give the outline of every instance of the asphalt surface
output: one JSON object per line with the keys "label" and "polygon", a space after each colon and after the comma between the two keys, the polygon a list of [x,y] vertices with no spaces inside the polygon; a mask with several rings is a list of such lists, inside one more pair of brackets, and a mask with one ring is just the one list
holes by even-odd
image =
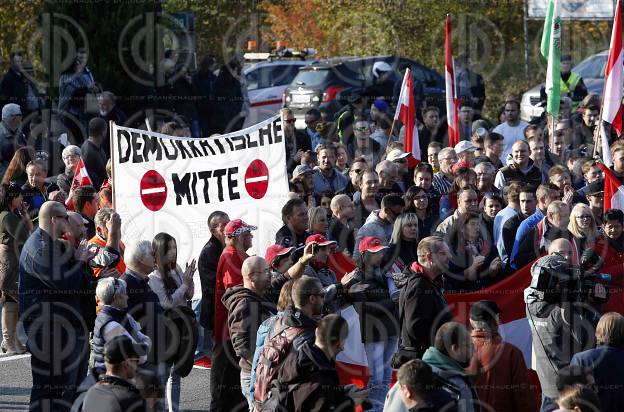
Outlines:
{"label": "asphalt surface", "polygon": [[[9,357],[0,355],[0,412],[19,411],[28,410],[31,384],[30,355],[18,355]],[[208,411],[210,399],[209,382],[210,370],[194,368],[187,378],[182,379],[181,410],[189,412],[202,411]]]}

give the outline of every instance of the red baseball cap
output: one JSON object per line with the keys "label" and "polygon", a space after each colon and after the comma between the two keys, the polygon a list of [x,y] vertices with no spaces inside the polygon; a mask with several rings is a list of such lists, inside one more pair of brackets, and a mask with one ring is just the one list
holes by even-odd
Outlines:
{"label": "red baseball cap", "polygon": [[316,234],[314,235],[308,236],[305,241],[305,245],[307,245],[311,243],[315,243],[319,246],[326,246],[336,244],[338,242],[329,240],[324,236],[320,234]]}
{"label": "red baseball cap", "polygon": [[367,236],[362,238],[359,245],[358,249],[360,253],[369,252],[375,253],[388,248],[388,246],[385,246],[379,238],[372,236]]}
{"label": "red baseball cap", "polygon": [[473,166],[470,162],[463,160],[465,161],[460,161],[452,166],[451,170],[453,173],[457,173],[458,172],[460,168],[466,168],[471,169],[474,167]]}
{"label": "red baseball cap", "polygon": [[285,247],[279,244],[275,244],[268,247],[266,251],[265,259],[270,267],[276,258],[283,256],[288,254],[294,250],[294,247]]}
{"label": "red baseball cap", "polygon": [[225,236],[232,237],[236,237],[240,235],[257,229],[256,226],[249,225],[240,219],[232,220],[226,224],[224,231]]}

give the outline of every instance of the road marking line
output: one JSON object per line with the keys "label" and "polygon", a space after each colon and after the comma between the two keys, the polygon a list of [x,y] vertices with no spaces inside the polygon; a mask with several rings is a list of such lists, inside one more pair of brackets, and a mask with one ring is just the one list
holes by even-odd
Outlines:
{"label": "road marking line", "polygon": [[4,362],[8,361],[21,359],[24,358],[32,356],[28,353],[26,354],[12,355],[10,356],[0,357],[0,362]]}

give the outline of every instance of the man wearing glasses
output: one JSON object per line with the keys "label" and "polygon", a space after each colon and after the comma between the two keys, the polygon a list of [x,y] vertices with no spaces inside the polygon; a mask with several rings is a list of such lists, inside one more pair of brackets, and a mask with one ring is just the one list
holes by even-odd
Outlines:
{"label": "man wearing glasses", "polygon": [[61,238],[71,231],[66,207],[61,203],[53,201],[46,201],[39,210],[39,227],[30,236],[24,246],[20,258],[19,289],[20,312],[28,338],[27,346],[31,356],[33,386],[31,390],[30,405],[31,410],[59,410],[60,405],[71,405],[75,396],[75,389],[84,376],[79,376],[80,366],[76,359],[82,359],[88,349],[88,331],[81,312],[81,287],[88,261],[94,256],[83,244],[76,248],[69,242]]}
{"label": "man wearing glasses", "polygon": [[19,105],[14,103],[8,103],[2,109],[2,120],[0,123],[0,175],[4,174],[16,150],[19,148],[27,145],[26,138],[21,129],[22,121],[22,113]]}
{"label": "man wearing glasses", "polygon": [[438,157],[440,167],[440,171],[436,173],[433,178],[433,185],[439,195],[444,195],[448,193],[454,181],[455,177],[454,173],[452,171],[452,166],[458,162],[458,158],[454,148],[446,147],[439,152]]}
{"label": "man wearing glasses", "polygon": [[271,275],[267,264],[264,258],[256,256],[246,258],[241,269],[243,281],[243,285],[235,286],[227,290],[223,296],[222,300],[228,311],[228,327],[234,351],[239,358],[241,390],[248,402],[250,409],[253,405],[253,399],[250,395],[250,384],[251,368],[255,350],[257,330],[264,321],[277,313],[276,305],[266,299],[265,294],[271,282]]}

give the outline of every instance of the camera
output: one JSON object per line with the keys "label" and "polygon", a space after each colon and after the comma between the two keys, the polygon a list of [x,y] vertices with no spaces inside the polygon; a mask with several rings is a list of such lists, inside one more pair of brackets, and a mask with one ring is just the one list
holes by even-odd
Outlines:
{"label": "camera", "polygon": [[569,264],[565,258],[557,255],[549,255],[538,260],[531,269],[532,279],[530,287],[534,289],[540,299],[550,303],[581,302],[590,301],[597,304],[607,303],[608,298],[608,287],[601,282],[608,282],[611,278],[610,274],[595,273],[585,270],[581,267],[576,267]]}

